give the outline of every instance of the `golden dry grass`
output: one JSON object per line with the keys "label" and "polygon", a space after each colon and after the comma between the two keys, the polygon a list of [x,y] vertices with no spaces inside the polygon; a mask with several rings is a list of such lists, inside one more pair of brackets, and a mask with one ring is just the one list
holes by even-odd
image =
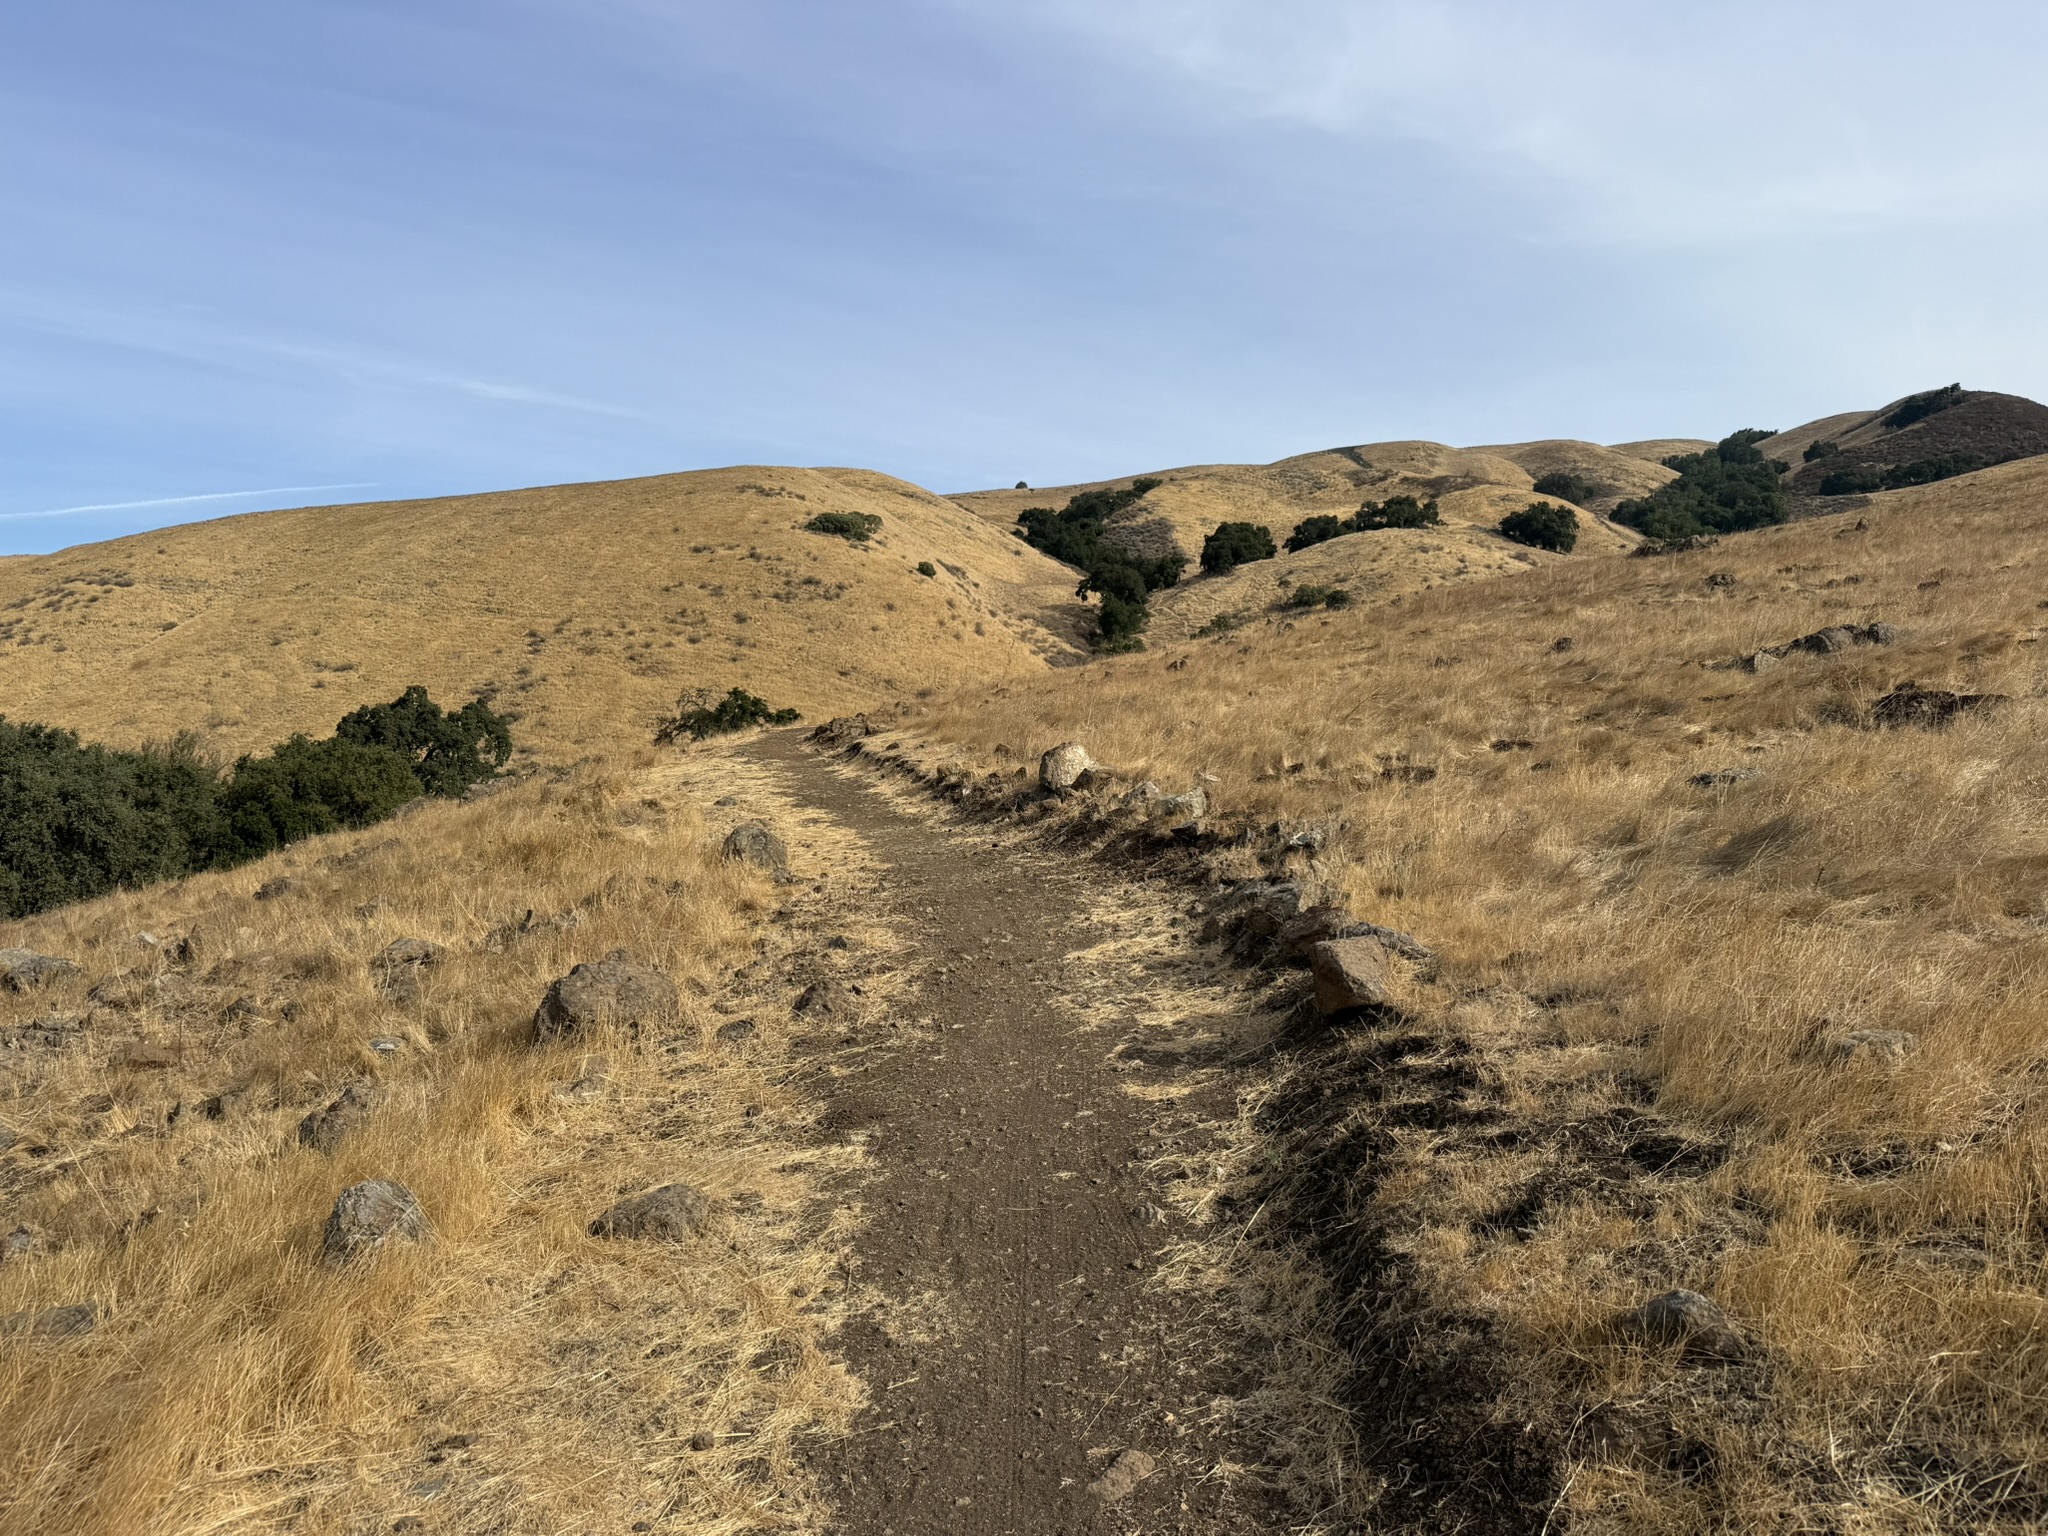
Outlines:
{"label": "golden dry grass", "polygon": [[[474,1532],[784,1529],[811,1516],[793,1452],[802,1435],[844,1423],[858,1391],[816,1344],[830,1326],[843,1214],[817,1205],[819,1177],[857,1154],[813,1145],[802,1129],[810,1109],[780,1081],[788,1017],[769,1007],[744,1055],[713,1041],[715,993],[730,970],[762,955],[766,882],[721,861],[698,814],[647,772],[652,756],[512,788],[472,805],[427,804],[378,829],[309,842],[260,864],[7,924],[3,941],[77,957],[85,974],[44,992],[0,998],[0,1114],[19,1139],[0,1162],[10,1217],[40,1234],[37,1250],[0,1265],[0,1314],[92,1301],[101,1320],[85,1337],[0,1336],[0,1532],[105,1536],[287,1528],[308,1533],[405,1529]],[[683,985],[682,1023],[658,1033],[534,1048],[528,1021],[550,978],[621,946]],[[393,1177],[416,1191],[435,1230],[431,1241],[340,1272],[319,1262],[320,1228],[338,1190],[364,1177]],[[597,1240],[584,1229],[619,1194],[682,1179],[720,1198],[714,1234],[683,1245]],[[404,934],[449,946],[415,1002],[395,1003],[372,988],[367,960]],[[376,1086],[377,1108],[330,1156],[298,1144],[295,1125],[352,1080]],[[136,932],[199,936],[199,957],[177,966]],[[609,1080],[591,1097],[563,1096],[597,1051],[610,1058]],[[54,1013],[83,1026],[53,1045],[20,1028]],[[169,1048],[168,1068],[126,1066],[137,1041]],[[298,888],[260,903],[253,888],[287,870]],[[512,932],[527,909],[577,921]]]}
{"label": "golden dry grass", "polygon": [[[2031,1487],[2048,1447],[2041,1169],[2048,1166],[2047,833],[2038,745],[2048,724],[2038,647],[2048,630],[2048,465],[2037,459],[1878,499],[1865,511],[1746,535],[1683,557],[1583,559],[1105,663],[1084,673],[966,693],[913,715],[915,738],[972,763],[1077,737],[1104,761],[1177,790],[1204,772],[1229,813],[1326,828],[1331,840],[1309,874],[1363,915],[1422,936],[1445,956],[1441,981],[1409,983],[1407,1007],[1482,1064],[1486,1100],[1546,1124],[1597,1117],[1637,1098],[1728,1159],[1704,1178],[1658,1181],[1649,1207],[1612,1203],[1596,1183],[1550,1202],[1526,1234],[1484,1221],[1542,1170],[1541,1148],[1482,1152],[1418,1130],[1372,1196],[1440,1316],[1486,1318],[1513,1354],[1521,1388],[1500,1412],[1650,1413],[1711,1458],[1709,1480],[1583,1444],[1556,1516],[1586,1530],[1937,1530],[2024,1523],[2030,1504],[1997,1505],[1998,1489]],[[1752,1400],[1702,1386],[1700,1372],[1618,1341],[1607,1321],[1649,1293],[1682,1284],[1717,1297],[1763,1347],[1768,1381]],[[1939,731],[1870,729],[1868,704],[1902,680],[2012,699]],[[1835,623],[1897,623],[1905,640],[1749,673],[1727,667],[1737,656]],[[1853,1030],[1906,1030],[1916,1043],[1897,1066],[1838,1049]],[[1702,789],[1690,776],[1727,770],[1755,774]]]}
{"label": "golden dry grass", "polygon": [[[450,705],[482,691],[518,716],[520,741],[547,760],[646,742],[653,718],[685,689],[742,687],[809,714],[861,707],[911,691],[1033,671],[1070,656],[1083,616],[1069,571],[939,497],[885,476],[856,470],[735,469],[421,501],[262,513],[172,528],[44,556],[0,558],[0,711],[121,745],[195,729],[221,754],[263,749],[295,729],[325,735],[343,713],[420,683]],[[858,511],[882,517],[882,531],[866,546],[801,529],[819,511]]]}

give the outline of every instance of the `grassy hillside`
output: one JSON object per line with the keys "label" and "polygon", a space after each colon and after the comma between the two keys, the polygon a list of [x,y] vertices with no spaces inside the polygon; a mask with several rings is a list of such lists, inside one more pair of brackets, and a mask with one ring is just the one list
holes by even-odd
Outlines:
{"label": "grassy hillside", "polygon": [[[1343,612],[1286,620],[930,706],[910,728],[926,755],[1008,772],[1006,753],[1078,738],[1114,768],[1176,791],[1204,781],[1227,824],[1318,830],[1320,851],[1267,854],[1331,897],[1438,950],[1439,970],[1406,977],[1387,1027],[1328,1042],[1252,1109],[1237,1165],[1239,1207],[1290,1233],[1236,1276],[1278,1339],[1310,1339],[1296,1358],[1303,1401],[1335,1405],[1334,1453],[1366,1465],[1392,1390],[1402,1424],[1521,1466],[1554,1457],[1557,1520],[1588,1531],[2021,1529],[2047,1498],[2041,1291],[2048,1241],[2037,1216],[2048,1153],[2048,1006],[2041,988],[2048,852],[2038,766],[2048,633],[2048,459],[1875,497],[1861,512],[1764,530],[1676,557],[1570,559]],[[1734,1364],[1641,1345],[1614,1325],[1627,1308],[1679,1286],[1724,1305],[1744,1345]],[[1739,660],[1832,625],[1895,624],[1899,639],[1744,669]],[[1891,729],[1878,703],[1905,683],[1996,698],[1937,727],[1910,711]],[[1370,1520],[1375,1490],[1358,1478],[1351,1513]]]}
{"label": "grassy hillside", "polygon": [[[1069,571],[946,501],[891,478],[858,470],[737,469],[433,500],[269,512],[179,527],[43,556],[0,558],[0,712],[123,744],[194,728],[226,754],[265,746],[292,730],[327,731],[342,713],[420,682],[450,704],[481,691],[518,717],[520,742],[547,758],[646,741],[654,714],[687,687],[744,687],[810,714],[857,707],[921,690],[1038,670],[1070,655],[1082,614]],[[867,544],[802,530],[817,512],[879,515],[882,528]]]}

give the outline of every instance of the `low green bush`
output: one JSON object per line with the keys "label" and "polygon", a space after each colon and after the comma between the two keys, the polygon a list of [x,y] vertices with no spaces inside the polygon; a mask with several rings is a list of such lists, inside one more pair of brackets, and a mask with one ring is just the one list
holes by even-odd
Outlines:
{"label": "low green bush", "polygon": [[1242,521],[1223,522],[1206,537],[1200,559],[1201,569],[1208,575],[1223,575],[1241,564],[1275,557],[1278,552],[1270,531],[1262,526]]}
{"label": "low green bush", "polygon": [[1571,508],[1548,502],[1538,502],[1503,518],[1499,526],[1502,535],[1521,544],[1567,554],[1575,547],[1578,535],[1578,518]]}
{"label": "low green bush", "polygon": [[1351,522],[1358,531],[1374,531],[1386,529],[1414,529],[1439,525],[1441,521],[1437,500],[1433,499],[1423,503],[1412,495],[1400,494],[1389,498],[1383,503],[1365,502]]}
{"label": "low green bush", "polygon": [[936,568],[930,560],[920,561],[914,569],[916,573],[923,577],[932,578],[936,576],[937,572]]}
{"label": "low green bush", "polygon": [[267,755],[241,757],[218,795],[223,826],[219,863],[242,863],[309,836],[374,824],[422,794],[422,786],[406,756],[391,748],[334,738],[317,741],[296,734]]}
{"label": "low green bush", "polygon": [[1585,506],[1601,492],[1592,482],[1576,472],[1567,470],[1548,473],[1535,480],[1532,491],[1537,495]]}
{"label": "low green bush", "polygon": [[1341,609],[1351,606],[1354,600],[1351,593],[1346,588],[1311,584],[1304,584],[1295,588],[1279,605],[1285,610],[1302,610],[1318,608]]}
{"label": "low green bush", "polygon": [[1811,463],[1824,458],[1838,456],[1842,451],[1837,443],[1831,440],[1817,440],[1807,446],[1802,455],[1802,462]]}
{"label": "low green bush", "polygon": [[822,512],[813,516],[802,526],[808,531],[840,537],[853,542],[867,542],[882,526],[882,520],[878,515],[858,512]]}
{"label": "low green bush", "polygon": [[513,746],[509,723],[479,698],[450,714],[432,702],[425,688],[413,685],[392,703],[362,707],[338,721],[334,738],[347,743],[384,747],[402,756],[426,793],[446,797],[459,796],[473,784],[494,777],[510,758]]}
{"label": "low green bush", "polygon": [[679,697],[674,714],[658,721],[654,739],[657,744],[669,744],[687,736],[696,740],[758,726],[795,724],[802,716],[792,708],[777,709],[742,688],[734,687],[720,699],[712,689],[689,690]]}

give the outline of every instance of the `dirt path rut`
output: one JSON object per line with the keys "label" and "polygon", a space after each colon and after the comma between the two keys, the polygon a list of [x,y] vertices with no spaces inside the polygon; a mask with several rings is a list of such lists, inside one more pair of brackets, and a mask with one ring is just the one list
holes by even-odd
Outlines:
{"label": "dirt path rut", "polygon": [[[1188,1185],[1170,1188],[1161,1170],[1199,1166],[1203,1144],[1232,1107],[1228,1078],[1187,1065],[1186,1040],[1243,1026],[1242,998],[1179,934],[1185,920],[1159,892],[1121,886],[1084,860],[1061,860],[1014,835],[942,821],[933,807],[818,757],[789,732],[750,742],[734,762],[763,769],[789,826],[822,818],[859,840],[874,876],[852,915],[885,922],[901,937],[912,989],[897,1000],[896,1038],[882,1048],[820,1054],[821,1133],[866,1139],[871,1171],[856,1193],[867,1212],[850,1277],[855,1316],[837,1343],[871,1398],[853,1436],[824,1450],[817,1466],[845,1536],[1046,1536],[1093,1531],[1223,1533],[1274,1531],[1284,1525],[1242,1470],[1227,1403],[1248,1384],[1239,1345],[1199,1292],[1160,1284],[1159,1257],[1187,1237]],[[1118,1486],[1150,1460],[1151,1473],[1124,1492]]]}

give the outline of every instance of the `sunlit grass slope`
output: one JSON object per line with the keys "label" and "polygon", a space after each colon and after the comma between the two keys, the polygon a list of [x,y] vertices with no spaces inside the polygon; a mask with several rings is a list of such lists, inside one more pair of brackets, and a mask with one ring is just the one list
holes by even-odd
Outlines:
{"label": "sunlit grass slope", "polygon": [[[418,682],[451,703],[483,690],[520,717],[516,734],[530,749],[554,758],[648,739],[652,717],[684,688],[740,686],[813,715],[970,680],[1031,673],[1068,654],[1080,615],[1071,573],[942,498],[863,470],[735,469],[441,499],[273,512],[193,524],[43,556],[0,559],[0,714],[62,725],[123,745],[192,728],[223,753],[263,747],[292,730],[327,731],[344,712]],[[837,511],[880,516],[881,530],[866,544],[802,530],[813,514]]]}

